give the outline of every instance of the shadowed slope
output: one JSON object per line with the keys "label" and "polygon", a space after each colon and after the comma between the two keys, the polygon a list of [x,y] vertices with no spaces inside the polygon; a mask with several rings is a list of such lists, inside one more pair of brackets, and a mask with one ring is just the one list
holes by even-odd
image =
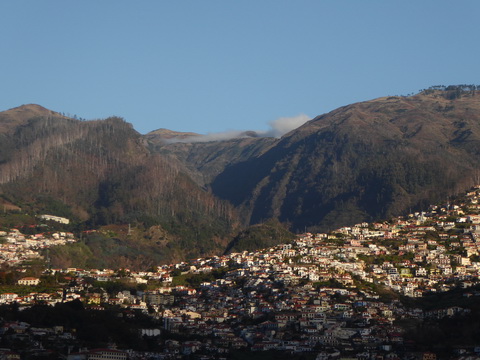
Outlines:
{"label": "shadowed slope", "polygon": [[316,118],[283,137],[280,142],[259,157],[227,167],[212,183],[213,192],[242,208],[250,223],[257,223],[272,217],[291,224],[293,230],[302,230],[306,227],[313,229],[332,229],[340,225],[386,217],[404,212],[465,189],[478,180],[480,160],[480,94],[473,92],[462,92],[460,96],[452,98],[445,91],[435,91],[410,97],[388,97],[346,106]]}

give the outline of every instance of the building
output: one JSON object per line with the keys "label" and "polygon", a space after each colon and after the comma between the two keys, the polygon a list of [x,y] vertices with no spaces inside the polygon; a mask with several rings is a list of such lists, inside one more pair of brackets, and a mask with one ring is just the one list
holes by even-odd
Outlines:
{"label": "building", "polygon": [[26,278],[19,279],[17,283],[19,284],[17,285],[22,285],[35,286],[39,284],[40,283],[40,279],[39,278],[29,277],[24,277]]}
{"label": "building", "polygon": [[87,357],[88,360],[126,360],[128,356],[127,352],[119,350],[113,349],[93,349],[88,352]]}
{"label": "building", "polygon": [[58,222],[64,224],[69,224],[70,220],[66,218],[60,217],[57,216],[44,214],[44,215],[37,216],[41,219],[53,221]]}

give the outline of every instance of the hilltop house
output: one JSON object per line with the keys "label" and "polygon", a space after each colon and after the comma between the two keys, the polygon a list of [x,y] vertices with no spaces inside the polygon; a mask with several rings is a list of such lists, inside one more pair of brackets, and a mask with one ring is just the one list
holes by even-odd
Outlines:
{"label": "hilltop house", "polygon": [[19,284],[17,285],[22,285],[35,286],[39,284],[40,283],[40,279],[39,278],[31,277],[24,277],[26,278],[19,279],[17,283]]}

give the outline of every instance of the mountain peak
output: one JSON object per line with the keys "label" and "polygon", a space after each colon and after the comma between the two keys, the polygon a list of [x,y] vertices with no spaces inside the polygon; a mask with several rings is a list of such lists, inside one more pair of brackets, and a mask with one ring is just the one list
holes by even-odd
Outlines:
{"label": "mountain peak", "polygon": [[5,113],[14,114],[22,114],[22,113],[26,116],[31,116],[32,114],[37,115],[44,115],[42,116],[50,115],[54,115],[61,116],[61,114],[48,109],[40,105],[36,104],[25,104],[5,111]]}
{"label": "mountain peak", "polygon": [[7,132],[12,129],[20,125],[27,123],[29,119],[36,117],[47,117],[51,116],[65,118],[65,116],[36,104],[26,104],[1,112],[0,113],[0,133]]}

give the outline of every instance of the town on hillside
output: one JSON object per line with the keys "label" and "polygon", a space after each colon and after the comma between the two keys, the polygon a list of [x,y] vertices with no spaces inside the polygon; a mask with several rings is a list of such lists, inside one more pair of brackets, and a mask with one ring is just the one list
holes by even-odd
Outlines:
{"label": "town on hillside", "polygon": [[480,242],[480,185],[455,200],[385,222],[362,223],[321,234],[302,233],[293,242],[251,252],[234,253],[161,266],[143,271],[124,269],[44,269],[40,277],[30,276],[25,261],[41,257],[39,250],[76,241],[73,234],[60,232],[47,235],[25,235],[14,229],[0,233],[0,257],[4,270],[0,274],[0,356],[7,359],[59,358],[72,360],[83,359],[237,359],[247,358],[350,359],[480,359]]}

